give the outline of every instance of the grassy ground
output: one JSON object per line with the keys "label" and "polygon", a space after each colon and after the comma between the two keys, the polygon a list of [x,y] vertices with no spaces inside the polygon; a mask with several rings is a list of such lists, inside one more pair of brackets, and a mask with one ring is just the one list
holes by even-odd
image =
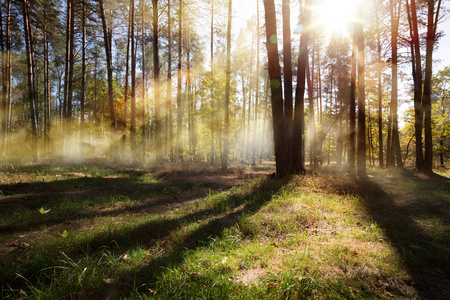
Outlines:
{"label": "grassy ground", "polygon": [[5,299],[31,298],[36,299],[273,299],[450,299],[450,181],[445,172],[430,178],[407,172],[370,170],[368,180],[354,181],[345,175],[328,170],[318,173],[312,173],[283,182],[270,178],[273,166],[263,165],[255,169],[245,168],[226,173],[219,173],[212,170],[173,170],[169,171],[113,169],[95,166],[39,166],[3,167],[0,177],[0,267],[1,297]]}

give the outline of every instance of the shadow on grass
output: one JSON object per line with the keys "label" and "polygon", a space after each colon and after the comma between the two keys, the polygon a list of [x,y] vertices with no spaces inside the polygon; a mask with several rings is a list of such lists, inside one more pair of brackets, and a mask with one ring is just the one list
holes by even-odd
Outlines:
{"label": "shadow on grass", "polygon": [[[409,195],[398,194],[395,196],[383,190],[383,186],[372,180],[367,179],[357,182],[356,193],[360,195],[361,201],[367,213],[384,231],[390,243],[398,253],[404,266],[413,280],[406,283],[415,287],[422,299],[450,299],[450,250],[449,246],[450,238],[448,230],[450,226],[450,203],[448,199],[450,192],[450,180],[444,177],[436,176],[432,178],[418,178],[409,173],[403,173],[400,178],[394,178],[395,183],[390,187],[395,191],[401,188],[402,183],[407,185],[414,192],[410,199],[403,199]],[[420,223],[418,219],[434,219],[434,224],[429,227]],[[428,229],[435,229],[439,230],[443,228],[439,226],[446,226],[444,235],[438,235]]]}
{"label": "shadow on grass", "polygon": [[[169,179],[156,182],[139,182],[140,176],[126,178],[105,178],[93,177],[75,178],[46,182],[20,183],[8,185],[0,185],[0,190],[8,196],[0,196],[0,213],[6,216],[14,213],[21,215],[17,212],[29,210],[34,211],[36,217],[16,221],[12,220],[6,224],[0,225],[0,235],[30,230],[44,225],[48,226],[105,216],[115,216],[128,213],[146,213],[152,211],[163,212],[170,209],[175,205],[187,202],[206,195],[208,190],[215,191],[231,187],[227,184],[218,185],[212,181],[202,181],[198,182],[182,181],[175,179]],[[133,204],[127,205],[114,206],[105,210],[98,209],[104,205],[109,206],[114,205],[118,201],[125,201]],[[42,207],[53,210],[52,212],[43,216],[37,211]]]}
{"label": "shadow on grass", "polygon": [[[211,208],[206,208],[175,219],[154,221],[139,225],[125,232],[119,230],[105,239],[101,237],[91,240],[91,245],[106,245],[114,242],[120,249],[121,253],[134,249],[137,245],[151,247],[157,242],[162,241],[182,226],[187,226],[196,222],[200,222],[199,227],[183,236],[175,238],[163,254],[157,257],[139,270],[134,270],[127,274],[120,274],[125,278],[136,278],[135,286],[142,287],[142,292],[148,292],[149,287],[154,287],[159,275],[163,273],[166,267],[175,267],[182,264],[186,254],[199,247],[207,246],[214,240],[221,237],[224,230],[235,226],[243,215],[253,215],[282,188],[283,182],[272,179],[266,179],[244,193],[238,195],[230,193]],[[108,287],[111,295],[125,295],[131,292],[131,288],[117,291],[117,287]]]}

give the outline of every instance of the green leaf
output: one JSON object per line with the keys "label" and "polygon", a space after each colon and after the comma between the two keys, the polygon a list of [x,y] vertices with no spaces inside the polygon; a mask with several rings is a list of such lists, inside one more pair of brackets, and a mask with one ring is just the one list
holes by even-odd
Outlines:
{"label": "green leaf", "polygon": [[51,209],[45,210],[42,206],[39,210],[39,211],[41,214],[45,214],[49,212]]}

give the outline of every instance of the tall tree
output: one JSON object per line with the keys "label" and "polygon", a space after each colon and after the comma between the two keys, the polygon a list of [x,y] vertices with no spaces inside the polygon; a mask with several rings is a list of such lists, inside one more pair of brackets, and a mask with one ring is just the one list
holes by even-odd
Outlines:
{"label": "tall tree", "polygon": [[402,166],[402,159],[399,139],[398,120],[398,45],[398,29],[400,16],[401,2],[396,0],[390,0],[391,28],[391,40],[392,62],[391,71],[392,69],[392,88],[391,93],[390,114],[391,132],[390,136],[391,138],[388,149],[387,158],[387,166]]}
{"label": "tall tree", "polygon": [[[293,87],[292,80],[293,76],[292,69],[291,37],[290,20],[290,0],[283,0],[282,5],[283,27],[283,59],[284,81],[284,104],[285,115],[286,137],[287,141],[292,141],[293,137]],[[288,142],[286,146],[286,152],[287,162],[288,168],[291,168],[293,163],[292,158],[294,149],[293,148],[293,143]]]}
{"label": "tall tree", "polygon": [[22,4],[22,8],[24,28],[26,49],[27,65],[28,93],[29,109],[30,107],[32,142],[32,151],[35,159],[38,159],[39,154],[38,143],[38,125],[36,105],[35,73],[34,58],[34,52],[33,31],[30,18],[30,9],[28,0],[23,0]]}
{"label": "tall tree", "polygon": [[[256,85],[255,92],[255,109],[254,111],[255,115],[254,134],[255,141],[257,136],[258,120],[258,116],[259,94],[259,90],[260,86],[259,82],[260,74],[260,37],[259,6],[259,0],[256,0],[256,37],[257,35],[256,44],[256,80],[255,87]],[[256,158],[257,144],[256,141],[253,150],[252,159],[252,165],[256,165]],[[292,88],[291,90],[291,103],[292,101]],[[291,114],[292,116],[292,111]]]}
{"label": "tall tree", "polygon": [[153,10],[153,46],[154,80],[154,84],[155,106],[155,124],[156,146],[156,150],[158,154],[161,149],[162,137],[160,109],[160,74],[159,51],[159,32],[158,25],[159,21],[158,0],[152,0]]}
{"label": "tall tree", "polygon": [[304,146],[304,102],[305,92],[306,70],[308,62],[310,33],[309,30],[311,15],[311,0],[305,0],[305,2],[302,11],[303,26],[304,30],[302,32],[300,39],[300,48],[299,50],[300,54],[298,58],[297,80],[297,84],[295,98],[294,125],[293,146],[293,161],[295,172],[302,173],[305,171]]}
{"label": "tall tree", "polygon": [[130,0],[130,32],[131,34],[130,38],[131,46],[131,95],[130,128],[130,146],[132,151],[136,151],[136,49],[135,45],[136,41],[135,36],[135,0]]}
{"label": "tall tree", "polygon": [[75,5],[74,0],[67,0],[66,38],[66,64],[65,71],[64,94],[64,103],[63,114],[66,119],[72,119],[73,91],[73,84],[74,62],[74,23]]}
{"label": "tall tree", "polygon": [[407,9],[411,40],[411,51],[412,73],[414,85],[414,113],[415,123],[414,121],[415,137],[416,163],[416,168],[418,171],[422,171],[424,166],[423,163],[423,144],[422,140],[423,122],[423,110],[422,103],[423,91],[422,68],[422,63],[417,16],[417,9],[415,0],[411,0],[411,4],[407,0]]}
{"label": "tall tree", "polygon": [[227,170],[228,166],[229,142],[229,135],[230,131],[229,116],[230,94],[231,76],[231,36],[232,14],[232,0],[228,0],[228,14],[227,37],[227,51],[226,74],[225,101],[224,102],[224,135],[222,159],[222,170]]}
{"label": "tall tree", "polygon": [[85,113],[86,91],[86,20],[86,16],[87,0],[82,0],[82,25],[81,23],[82,29],[82,68],[81,81],[82,79],[81,86],[80,98],[81,110],[81,122],[82,126],[84,126],[85,118]]}
{"label": "tall tree", "polygon": [[[358,22],[356,36],[357,34],[358,72],[358,125],[357,158],[357,172],[360,177],[366,177],[366,137],[365,133],[366,129],[365,112],[365,54],[364,31],[362,22]],[[361,18],[363,15],[362,10],[362,6],[363,5],[359,4],[358,10],[358,14]]]}
{"label": "tall tree", "polygon": [[[105,9],[103,0],[99,0],[99,12],[102,23],[103,34],[104,38],[104,46],[105,50],[107,67],[108,87],[109,109],[111,121],[111,127],[114,132],[116,129],[116,123],[114,103],[113,77],[112,54],[112,24],[107,24],[106,20]],[[70,0],[68,1],[74,1]]]}
{"label": "tall tree", "polygon": [[356,144],[356,82],[357,48],[357,38],[358,40],[357,31],[357,24],[353,22],[352,27],[352,46],[351,69],[351,80],[350,99],[349,126],[350,124],[349,135],[349,153],[348,157],[349,171],[351,176],[355,176],[355,166]]}
{"label": "tall tree", "polygon": [[178,31],[178,54],[177,77],[177,135],[177,156],[182,162],[183,158],[183,150],[181,141],[182,135],[182,120],[183,122],[182,107],[181,88],[182,82],[182,43],[183,35],[182,37],[183,29],[182,31],[183,17],[183,0],[179,0],[178,20],[179,24]]}
{"label": "tall tree", "polygon": [[279,61],[277,37],[276,16],[275,4],[273,0],[264,0],[266,31],[266,43],[268,59],[268,68],[270,80],[271,95],[273,126],[274,141],[276,168],[276,176],[282,178],[290,174],[289,166],[286,165],[285,136],[285,121],[283,107],[283,97],[282,86],[281,69]]}
{"label": "tall tree", "polygon": [[437,5],[435,0],[427,0],[427,23],[426,46],[426,54],[425,75],[423,91],[423,99],[424,121],[425,143],[424,172],[432,173],[433,163],[433,145],[432,132],[431,109],[431,100],[432,78],[432,63],[433,50],[436,38],[436,31],[440,8],[441,6],[441,0],[438,0]]}

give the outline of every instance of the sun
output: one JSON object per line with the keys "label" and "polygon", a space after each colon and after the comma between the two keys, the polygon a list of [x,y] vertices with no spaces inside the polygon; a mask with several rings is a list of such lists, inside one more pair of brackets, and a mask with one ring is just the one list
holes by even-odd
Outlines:
{"label": "sun", "polygon": [[313,9],[314,26],[318,28],[322,31],[329,35],[336,34],[347,35],[349,34],[350,24],[356,21],[355,12],[358,0],[323,0],[318,2]]}

